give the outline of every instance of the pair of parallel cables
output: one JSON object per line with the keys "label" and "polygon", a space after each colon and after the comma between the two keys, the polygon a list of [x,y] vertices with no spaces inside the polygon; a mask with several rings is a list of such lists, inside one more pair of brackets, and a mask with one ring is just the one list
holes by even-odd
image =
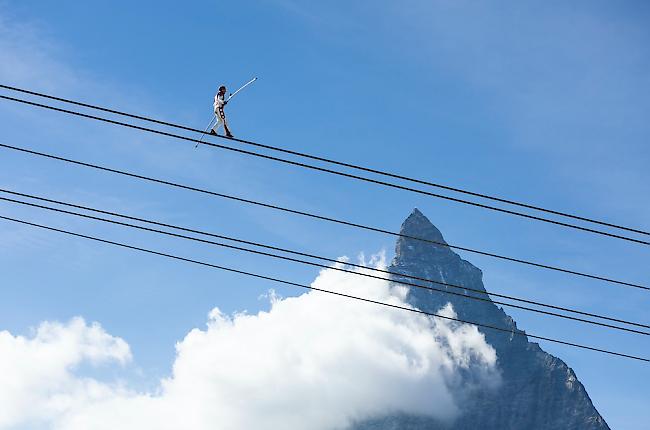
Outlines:
{"label": "pair of parallel cables", "polygon": [[[163,131],[87,114],[1,94],[0,98],[16,102],[121,126],[166,136],[265,159],[340,176],[361,181],[450,201],[538,221],[650,246],[650,241],[604,231],[494,206],[431,192],[407,186],[332,169],[219,144]],[[516,201],[410,177],[359,165],[251,141],[221,136],[215,136],[230,142],[235,142],[262,149],[269,150],[380,176],[437,188],[545,213],[650,237],[650,231],[629,227]],[[11,86],[0,84],[0,88],[113,114],[182,130],[198,133],[202,135],[204,131],[182,125],[81,102]]]}

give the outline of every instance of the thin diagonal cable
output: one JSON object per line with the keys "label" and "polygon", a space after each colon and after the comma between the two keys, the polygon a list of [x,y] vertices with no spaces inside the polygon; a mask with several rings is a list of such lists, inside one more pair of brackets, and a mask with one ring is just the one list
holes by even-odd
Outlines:
{"label": "thin diagonal cable", "polygon": [[291,165],[348,178],[392,188],[455,202],[538,221],[600,235],[645,245],[650,246],[650,242],[594,229],[549,219],[506,209],[434,193],[414,188],[339,171],[299,162],[241,149],[213,143],[205,142],[189,137],[122,122],[51,106],[11,97],[0,95],[0,98],[72,115],[148,132],[191,142],[199,142],[203,144],[225,150]]}
{"label": "thin diagonal cable", "polygon": [[114,241],[39,224],[0,215],[1,219],[46,230],[53,231],[102,243],[108,244],[128,249],[165,257],[172,259],[239,274],[311,290],[334,295],[346,298],[416,313],[433,317],[477,326],[514,335],[526,336],[532,338],[597,352],[645,362],[650,363],[650,358],[643,357],[612,351],[581,344],[526,333],[517,329],[513,330],[481,323],[477,323],[457,318],[449,317],[413,308],[386,303],[374,300],[310,286],[255,273],[178,256]]}
{"label": "thin diagonal cable", "polygon": [[[348,270],[342,268],[280,255],[238,246],[161,230],[79,213],[12,199],[0,197],[1,200],[67,214],[108,223],[155,233],[235,250],[316,267],[334,270],[365,277],[392,282],[398,284],[427,290],[491,304],[496,304],[546,315],[623,331],[650,336],[648,332],[622,327],[557,313],[493,300],[489,298],[478,297],[408,282],[378,276],[365,273]],[[323,257],[312,257],[359,268],[375,270],[364,266],[341,262]],[[428,282],[458,288],[463,288],[454,285],[421,278]],[[405,277],[405,275],[381,270],[376,270],[390,274]],[[227,240],[242,242],[237,239],[229,238]],[[264,247],[264,245],[256,244],[255,246]]]}
{"label": "thin diagonal cable", "polygon": [[82,166],[160,184],[244,203],[258,206],[339,224],[408,239],[416,240],[442,246],[509,261],[583,277],[650,291],[650,287],[604,277],[552,266],[486,252],[473,249],[403,234],[347,221],[283,207],[208,190],[163,180],[102,166],[71,159],[23,148],[0,143],[1,148],[9,149],[24,153]]}
{"label": "thin diagonal cable", "polygon": [[[373,271],[395,276],[417,280],[465,291],[470,291],[484,295],[498,297],[529,304],[597,318],[650,329],[650,325],[643,324],[573,309],[516,297],[447,283],[426,278],[375,268],[368,267],[335,259],[266,244],[199,230],[123,214],[112,211],[108,211],[81,205],[0,188],[0,192],[8,194],[88,211],[173,229],[236,242],[301,256]],[[58,210],[54,208],[29,203],[22,201],[0,197],[0,200],[51,210]],[[79,216],[86,216],[81,214],[64,211],[59,211]]]}
{"label": "thin diagonal cable", "polygon": [[[521,207],[573,219],[650,236],[650,232],[634,228],[627,227],[607,222],[538,206],[513,200],[432,182],[354,164],[283,148],[242,139],[216,136],[220,138],[236,141],[243,144],[301,157],[383,176],[446,190]],[[88,108],[127,117],[197,133],[204,133],[200,130],[190,127],[153,118],[134,114],[90,104],[11,86],[0,84],[1,88]]]}

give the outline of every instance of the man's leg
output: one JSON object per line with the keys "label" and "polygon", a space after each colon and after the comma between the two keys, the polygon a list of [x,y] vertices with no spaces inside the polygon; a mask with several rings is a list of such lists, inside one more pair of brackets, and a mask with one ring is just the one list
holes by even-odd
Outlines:
{"label": "man's leg", "polygon": [[231,137],[232,138],[233,136],[230,131],[226,122],[225,117],[223,123],[226,134],[227,137]]}
{"label": "man's leg", "polygon": [[222,123],[222,121],[220,117],[218,112],[215,113],[216,118],[216,122],[212,128],[211,130],[211,134],[218,134],[218,129]]}
{"label": "man's leg", "polygon": [[233,135],[231,133],[227,124],[227,121],[223,109],[219,109],[218,115],[217,115],[222,123],[223,123],[224,128],[227,137],[233,137]]}

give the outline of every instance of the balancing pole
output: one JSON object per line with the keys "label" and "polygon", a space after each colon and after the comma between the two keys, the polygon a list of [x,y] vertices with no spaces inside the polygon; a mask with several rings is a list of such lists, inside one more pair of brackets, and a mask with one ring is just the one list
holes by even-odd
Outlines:
{"label": "balancing pole", "polygon": [[199,142],[196,143],[195,148],[197,148],[200,143],[201,143],[203,138],[208,131],[211,127],[213,122],[216,117],[216,114],[213,114],[210,121],[208,125],[204,131],[201,135]]}

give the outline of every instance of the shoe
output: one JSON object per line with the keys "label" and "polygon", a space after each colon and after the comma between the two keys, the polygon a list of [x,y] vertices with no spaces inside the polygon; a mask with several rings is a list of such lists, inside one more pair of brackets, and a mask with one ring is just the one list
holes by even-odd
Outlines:
{"label": "shoe", "polygon": [[232,134],[228,133],[227,132],[226,137],[230,138],[234,138],[234,136]]}
{"label": "shoe", "polygon": [[217,133],[212,129],[211,129],[209,134],[213,135],[217,135]]}

